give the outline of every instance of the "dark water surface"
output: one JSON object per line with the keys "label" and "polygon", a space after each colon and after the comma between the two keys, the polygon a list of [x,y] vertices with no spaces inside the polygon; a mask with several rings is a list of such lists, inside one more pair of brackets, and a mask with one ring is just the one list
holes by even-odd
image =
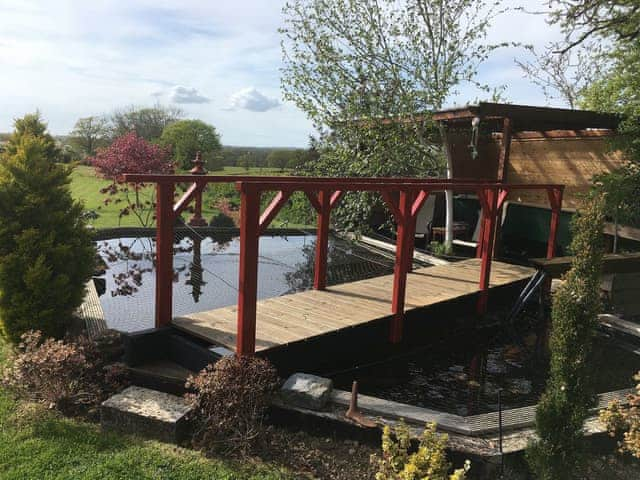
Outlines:
{"label": "dark water surface", "polygon": [[[440,410],[464,416],[490,412],[498,410],[498,391],[501,391],[502,404],[504,409],[535,405],[544,389],[548,373],[548,363],[544,345],[546,336],[527,324],[514,328],[501,327],[484,331],[470,331],[463,335],[448,339],[445,345],[428,345],[396,358],[342,372],[333,377],[338,388],[349,389],[353,380],[358,380],[361,393],[412,405]],[[593,361],[593,375],[598,393],[633,387],[632,377],[640,368],[640,356],[621,346],[618,341],[601,333],[597,338]]]}
{"label": "dark water surface", "polygon": [[[238,292],[239,238],[179,238],[174,245],[174,268],[173,309],[174,315],[193,313],[236,304]],[[109,328],[128,332],[137,331],[153,327],[155,283],[154,257],[155,241],[151,238],[118,238],[97,242],[99,251],[108,268],[105,273],[106,291],[100,298]],[[283,237],[260,237],[258,278],[258,298],[263,299],[310,288],[312,284],[315,236],[310,235]],[[332,284],[358,280],[392,272],[392,261],[389,257],[346,241],[332,238],[329,245],[328,268],[328,283]]]}
{"label": "dark water surface", "polygon": [[[444,331],[425,332],[407,351],[375,353],[359,368],[348,366],[338,373],[320,372],[332,376],[337,387],[349,390],[353,380],[358,380],[361,393],[418,406],[436,409],[461,415],[473,415],[497,410],[498,390],[502,393],[503,409],[536,404],[543,389],[549,371],[545,352],[546,336],[534,314],[524,313],[512,326],[454,332],[447,322]],[[216,239],[184,237],[175,242],[173,304],[175,316],[236,304],[237,300],[239,242],[237,238]],[[154,240],[149,238],[121,238],[98,242],[99,250],[108,267],[105,273],[106,292],[100,297],[109,327],[125,331],[135,331],[153,327],[155,276],[153,265]],[[310,288],[312,283],[315,236],[261,237],[258,275],[258,297],[262,299]],[[328,284],[348,282],[392,272],[393,259],[388,255],[342,240],[332,239],[329,247]],[[598,393],[632,387],[632,377],[640,368],[640,356],[622,347],[619,343],[603,334],[598,337],[593,370]],[[346,365],[357,365],[363,358],[354,350],[354,358]],[[344,348],[335,343],[331,348]]]}

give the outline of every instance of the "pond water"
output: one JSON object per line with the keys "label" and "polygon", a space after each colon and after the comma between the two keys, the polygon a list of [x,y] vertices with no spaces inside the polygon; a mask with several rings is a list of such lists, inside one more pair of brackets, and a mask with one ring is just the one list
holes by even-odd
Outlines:
{"label": "pond water", "polygon": [[[498,411],[498,391],[500,391],[503,409],[535,405],[544,389],[548,373],[548,357],[546,353],[546,334],[537,330],[534,320],[520,318],[520,327],[512,328],[502,326],[495,329],[473,330],[461,335],[450,336],[447,340],[417,348],[395,359],[388,359],[338,373],[332,377],[338,388],[349,389],[353,380],[358,380],[361,393],[412,405],[444,411],[463,416]],[[632,377],[640,368],[640,356],[627,346],[623,347],[619,341],[601,332],[597,338],[593,361],[593,372],[596,389],[598,393],[633,387]]]}
{"label": "pond water", "polygon": [[[237,303],[239,248],[239,238],[194,237],[176,238],[174,246],[174,271],[173,310],[175,315],[204,311]],[[154,257],[155,241],[151,238],[117,238],[97,242],[98,250],[107,267],[104,276],[106,286],[104,294],[100,298],[108,326],[117,330],[129,332],[152,328],[154,324],[154,304],[155,282]],[[308,288],[312,286],[315,236],[310,235],[283,237],[261,237],[258,276],[258,299],[268,298]],[[389,256],[337,238],[330,239],[328,261],[328,284],[336,284],[391,273],[393,262]]]}
{"label": "pond water", "polygon": [[[498,392],[500,390],[504,409],[535,404],[544,388],[548,370],[547,356],[545,352],[546,334],[541,331],[535,313],[525,312],[510,326],[454,332],[450,327],[424,335],[425,343],[412,346],[410,351],[401,350],[398,356],[382,349],[365,365],[355,368],[348,366],[341,372],[317,372],[333,378],[337,388],[349,390],[353,380],[358,380],[361,393],[465,416],[497,410]],[[239,242],[237,238],[201,238],[179,237],[175,242],[173,303],[174,315],[186,314],[235,304],[237,300]],[[101,300],[109,327],[128,332],[152,328],[155,290],[154,241],[150,238],[120,238],[98,242],[99,251],[107,266],[105,274],[106,288]],[[258,275],[258,298],[266,298],[310,288],[312,283],[315,236],[261,237]],[[388,253],[374,251],[354,243],[331,238],[328,261],[328,284],[335,284],[392,273],[393,260]],[[594,361],[594,374],[598,393],[634,386],[631,378],[640,368],[640,357],[602,333],[598,338]],[[360,359],[354,358],[350,365]]]}

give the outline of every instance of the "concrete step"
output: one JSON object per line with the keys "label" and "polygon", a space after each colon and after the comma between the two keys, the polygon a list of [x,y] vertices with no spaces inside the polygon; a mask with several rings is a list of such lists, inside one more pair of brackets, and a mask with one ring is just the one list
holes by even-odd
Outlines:
{"label": "concrete step", "polygon": [[133,367],[129,367],[130,378],[133,384],[154,390],[158,390],[176,395],[181,395],[185,393],[185,384],[189,376],[197,373],[171,360],[152,360]]}
{"label": "concrete step", "polygon": [[187,438],[189,432],[188,415],[192,409],[184,398],[174,395],[137,386],[132,386],[102,402],[101,408],[101,426],[103,430],[138,435],[170,443],[179,443]]}

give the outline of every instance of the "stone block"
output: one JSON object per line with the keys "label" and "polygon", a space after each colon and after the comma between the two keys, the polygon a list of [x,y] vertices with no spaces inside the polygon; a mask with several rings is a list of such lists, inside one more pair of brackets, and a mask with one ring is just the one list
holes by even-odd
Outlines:
{"label": "stone block", "polygon": [[170,394],[136,386],[132,386],[104,401],[101,406],[101,425],[104,431],[116,431],[121,433],[134,434],[170,443],[178,443],[185,439],[188,434],[188,424],[187,415],[191,409],[189,405],[183,398]]}
{"label": "stone block", "polygon": [[280,397],[283,402],[297,407],[315,410],[320,410],[325,407],[330,398],[333,385],[333,380],[313,375],[302,373],[295,373],[288,378],[281,389],[280,393]]}

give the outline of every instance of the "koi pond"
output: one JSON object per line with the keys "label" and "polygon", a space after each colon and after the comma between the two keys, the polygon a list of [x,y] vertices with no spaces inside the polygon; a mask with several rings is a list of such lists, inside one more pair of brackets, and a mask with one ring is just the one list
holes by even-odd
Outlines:
{"label": "koi pond", "polygon": [[[392,359],[385,359],[331,375],[337,387],[348,390],[353,380],[358,380],[360,393],[421,407],[433,409],[464,416],[498,411],[498,391],[501,396],[502,408],[507,409],[535,405],[544,389],[548,371],[548,360],[546,345],[547,334],[539,329],[535,322],[524,314],[519,317],[517,325],[475,330],[418,348]],[[640,369],[640,346],[624,343],[604,332],[599,332],[593,357],[595,386],[598,393],[634,387],[633,377]]]}
{"label": "koi pond", "polygon": [[[548,370],[546,347],[547,332],[543,331],[535,304],[532,312],[524,312],[511,323],[500,322],[493,327],[447,332],[448,318],[444,323],[446,328],[425,333],[424,342],[393,354],[383,348],[360,365],[360,358],[354,358],[341,369],[315,372],[333,378],[337,388],[349,390],[353,380],[358,380],[361,393],[386,399],[464,416],[497,411],[499,390],[504,409],[536,404],[544,388]],[[237,300],[239,242],[237,238],[193,237],[180,237],[175,242],[173,305],[176,316],[235,304]],[[99,252],[105,264],[105,286],[101,301],[109,327],[128,332],[152,328],[155,282],[153,238],[112,238],[97,242]],[[285,237],[261,237],[258,276],[258,298],[266,298],[311,288],[316,236],[300,235]],[[328,259],[328,284],[336,284],[393,273],[393,259],[391,254],[338,238],[331,238]],[[603,331],[598,336],[594,358],[597,392],[603,392],[633,387],[632,377],[640,368],[640,346],[622,342]],[[350,351],[336,342],[331,348]],[[434,320],[426,317],[424,323]]]}
{"label": "koi pond", "polygon": [[[97,242],[98,251],[104,262],[105,289],[100,298],[109,328],[127,332],[139,331],[153,327],[155,280],[154,258],[155,240],[149,237],[117,238]],[[174,246],[174,271],[173,310],[175,315],[180,315],[237,304],[239,239],[221,235],[214,237],[178,237]],[[313,266],[315,247],[315,235],[295,235],[297,236],[261,237],[258,276],[258,298],[263,299],[310,288],[313,281]],[[348,282],[393,272],[393,259],[391,255],[344,240],[331,237],[328,258],[328,284]]]}

